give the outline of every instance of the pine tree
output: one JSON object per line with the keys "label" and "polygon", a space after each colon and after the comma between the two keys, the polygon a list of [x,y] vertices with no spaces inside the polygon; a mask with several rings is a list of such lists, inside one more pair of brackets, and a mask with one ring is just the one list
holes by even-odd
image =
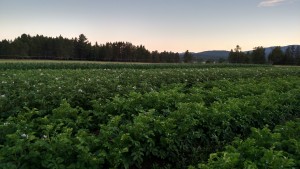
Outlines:
{"label": "pine tree", "polygon": [[252,63],[257,64],[264,64],[266,63],[265,54],[265,49],[261,46],[259,47],[255,47],[252,53],[251,57],[252,59]]}
{"label": "pine tree", "polygon": [[241,48],[238,44],[235,49],[234,48],[234,52],[231,48],[231,51],[230,51],[228,59],[230,63],[247,63],[248,61],[246,54],[242,52]]}
{"label": "pine tree", "polygon": [[236,63],[236,59],[235,54],[231,48],[231,52],[230,50],[228,58],[229,63]]}
{"label": "pine tree", "polygon": [[288,65],[293,65],[294,63],[294,48],[292,47],[288,47],[285,52],[283,62],[283,64]]}
{"label": "pine tree", "polygon": [[89,52],[89,48],[88,48],[89,46],[88,41],[85,35],[84,34],[80,34],[78,39],[75,39],[75,45],[76,55],[77,59],[81,59],[79,60],[86,59],[88,56]]}
{"label": "pine tree", "polygon": [[191,63],[193,60],[193,55],[187,50],[184,54],[183,59],[185,63]]}
{"label": "pine tree", "polygon": [[276,46],[278,47],[275,47],[269,55],[268,59],[269,63],[279,65],[279,64],[283,64],[284,62],[284,53],[282,51],[280,46]]}

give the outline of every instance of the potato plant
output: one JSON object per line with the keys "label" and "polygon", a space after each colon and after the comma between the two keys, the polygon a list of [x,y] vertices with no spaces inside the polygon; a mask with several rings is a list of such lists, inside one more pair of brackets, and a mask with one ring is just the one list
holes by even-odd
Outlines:
{"label": "potato plant", "polygon": [[[300,168],[300,135],[299,137],[300,129],[300,119],[294,119],[296,120],[289,121],[285,124],[276,126],[272,132],[268,127],[264,127],[263,129],[251,128],[251,133],[249,137],[244,140],[239,139],[241,138],[236,138],[230,145],[226,146],[225,151],[214,153],[211,154],[209,159],[207,163],[202,163],[197,166],[197,168],[206,169],[223,168],[227,169],[236,168],[251,168],[255,169],[262,168],[272,168],[276,169],[291,168]],[[196,167],[189,166],[190,169],[195,169]]]}
{"label": "potato plant", "polygon": [[[259,168],[263,166],[245,158],[245,161],[235,161],[240,155],[236,147],[243,146],[243,141],[239,146],[231,145],[233,140],[243,140],[253,136],[253,132],[272,135],[269,129],[262,129],[267,125],[271,129],[280,124],[300,116],[300,69],[296,67],[289,67],[225,66],[197,67],[184,65],[182,69],[177,65],[161,65],[152,67],[148,65],[135,65],[131,68],[127,65],[114,65],[110,68],[98,68],[88,64],[83,70],[80,64],[75,70],[76,65],[59,65],[53,66],[27,63],[23,70],[20,64],[10,65],[0,71],[0,168],[185,168],[192,166],[211,167],[224,164],[222,159],[227,158],[233,159],[228,166],[240,166],[248,163]],[[266,160],[274,156],[289,166],[298,166],[296,160],[298,155],[289,150],[289,157],[276,149],[267,149],[259,154],[261,159]],[[285,146],[284,139],[289,137],[291,142],[293,138],[288,136],[283,136],[281,140],[274,140]],[[231,146],[230,153],[217,153],[217,155],[209,154],[224,150],[229,152],[228,146]],[[217,159],[222,161],[211,163]],[[267,166],[276,165],[276,159],[273,164]],[[288,158],[284,162],[283,156]],[[205,165],[206,160],[211,160]],[[287,129],[285,134],[291,130]],[[294,137],[298,135],[291,133]]]}

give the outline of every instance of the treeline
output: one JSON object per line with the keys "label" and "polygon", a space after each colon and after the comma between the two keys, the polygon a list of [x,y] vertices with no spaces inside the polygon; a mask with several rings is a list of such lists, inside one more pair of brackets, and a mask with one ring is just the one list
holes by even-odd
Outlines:
{"label": "treeline", "polygon": [[93,45],[89,42],[85,35],[82,34],[77,38],[68,39],[61,36],[53,38],[54,37],[48,37],[41,35],[32,36],[24,34],[13,40],[4,40],[0,41],[0,59],[45,59],[68,60],[80,60],[103,61],[131,62],[135,62],[170,63],[176,63],[180,62],[180,58],[179,53],[169,52],[161,52],[155,51],[151,52],[142,45],[135,46],[131,43],[127,42],[118,42],[102,44],[98,44],[97,42]]}
{"label": "treeline", "polygon": [[[153,51],[151,52],[142,45],[134,45],[129,42],[110,42],[103,44],[98,44],[97,42],[93,45],[88,40],[85,35],[81,34],[76,38],[69,39],[61,36],[53,38],[41,35],[31,36],[23,33],[21,36],[13,40],[4,40],[0,41],[0,59],[39,59],[62,60],[79,60],[102,61],[129,62],[167,63],[175,63],[184,62],[188,63],[195,62],[203,62],[203,60],[195,57],[188,51],[186,51],[181,58],[179,53],[169,52],[165,51],[163,52]],[[253,51],[249,52],[243,52],[238,44],[235,49],[231,50],[228,57],[228,60],[224,59],[217,61],[220,62],[238,63],[247,64],[265,64],[288,65],[300,65],[300,46],[290,46],[284,52],[279,46],[274,48],[272,52],[267,56],[263,47],[255,47]]]}
{"label": "treeline", "polygon": [[235,49],[230,51],[228,59],[229,63],[240,63],[261,64],[267,64],[282,65],[300,65],[300,46],[290,46],[284,51],[281,50],[283,49],[279,46],[275,47],[272,51],[268,56],[266,56],[264,47],[255,47],[253,51],[251,52],[242,52],[241,48],[238,44]]}

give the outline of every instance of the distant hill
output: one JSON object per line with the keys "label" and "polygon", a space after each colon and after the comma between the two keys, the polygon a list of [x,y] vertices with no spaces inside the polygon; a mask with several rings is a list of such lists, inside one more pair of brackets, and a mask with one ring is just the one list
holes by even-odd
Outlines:
{"label": "distant hill", "polygon": [[222,58],[223,59],[227,59],[229,54],[229,51],[221,50],[213,50],[211,51],[206,51],[197,53],[193,53],[193,55],[196,59],[207,60],[212,60],[216,61]]}
{"label": "distant hill", "polygon": [[[192,52],[193,56],[197,59],[195,60],[201,60],[205,61],[209,60],[214,61],[218,61],[220,59],[228,59],[229,53],[231,51],[221,50],[210,50],[212,51],[208,51],[198,52],[199,53]],[[268,56],[276,46],[271,46],[273,47],[266,47],[265,50],[266,57],[268,57]],[[295,46],[295,48],[299,46],[300,46],[300,45],[290,45],[286,46],[282,46],[281,48],[284,53],[288,47]],[[182,57],[184,54],[185,53],[181,53],[180,56]],[[254,50],[249,50],[251,51],[244,51],[247,52],[251,52]]]}

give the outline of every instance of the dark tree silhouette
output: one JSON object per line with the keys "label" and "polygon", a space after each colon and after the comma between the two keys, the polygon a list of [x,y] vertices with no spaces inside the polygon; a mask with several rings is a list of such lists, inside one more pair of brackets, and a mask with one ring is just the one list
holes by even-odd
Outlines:
{"label": "dark tree silhouette", "polygon": [[277,65],[285,63],[284,62],[284,55],[283,51],[282,51],[280,46],[276,46],[278,47],[275,47],[269,55],[268,58],[269,63],[273,64],[277,64]]}
{"label": "dark tree silhouette", "polygon": [[240,46],[238,44],[234,50],[231,49],[231,50],[229,54],[228,61],[231,63],[247,63],[249,59],[246,57],[245,53],[243,53]]}
{"label": "dark tree silhouette", "polygon": [[262,46],[258,47],[255,47],[252,53],[251,57],[252,63],[257,64],[264,64],[266,63],[265,50]]}
{"label": "dark tree silhouette", "polygon": [[184,62],[187,63],[191,63],[193,60],[193,56],[188,50],[184,53],[183,58]]}
{"label": "dark tree silhouette", "polygon": [[99,44],[96,42],[94,46],[89,42],[87,38],[84,34],[80,34],[78,38],[73,39],[68,39],[61,36],[53,38],[51,37],[46,37],[42,35],[31,36],[29,35],[23,34],[12,41],[8,40],[4,40],[0,41],[0,59],[49,59],[70,60],[68,59],[77,60],[88,60],[107,61],[130,62],[180,62],[180,58],[178,53],[168,52],[162,52],[160,53],[156,51],[152,53],[145,48],[145,46],[141,45],[136,46],[129,42],[115,42],[113,43],[109,42],[105,44]]}

